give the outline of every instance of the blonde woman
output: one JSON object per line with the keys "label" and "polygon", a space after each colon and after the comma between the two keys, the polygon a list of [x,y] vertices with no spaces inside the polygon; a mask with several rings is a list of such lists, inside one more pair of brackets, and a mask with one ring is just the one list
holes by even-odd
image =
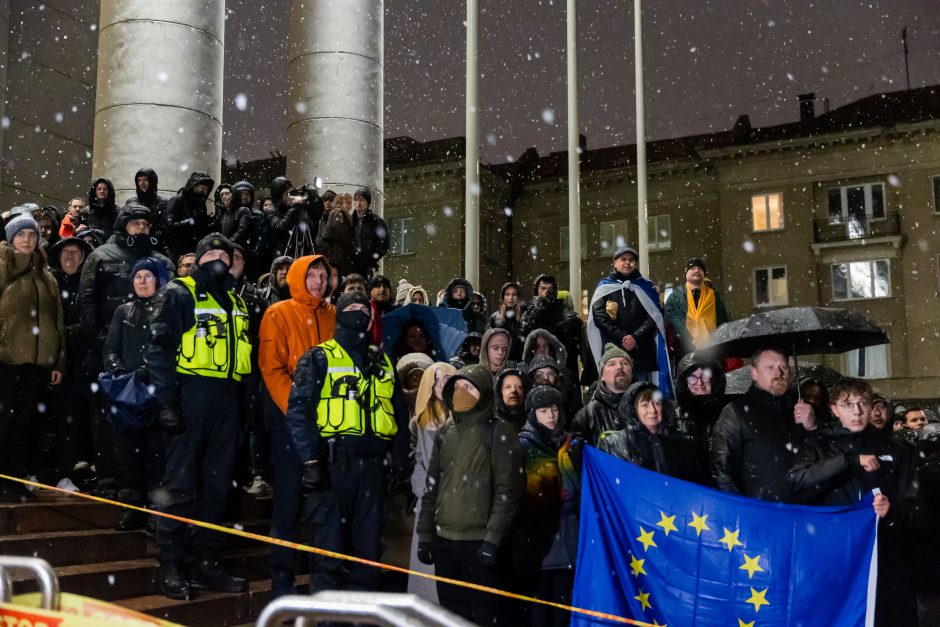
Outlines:
{"label": "blonde woman", "polygon": [[[414,415],[410,422],[412,447],[415,463],[411,481],[413,494],[418,500],[416,511],[420,511],[422,497],[426,489],[427,470],[437,430],[451,417],[442,400],[442,392],[446,381],[456,373],[456,369],[450,364],[439,362],[433,364],[424,371],[417,393]],[[407,591],[437,605],[438,602],[436,584],[433,580],[410,576]],[[434,567],[420,562],[417,557],[417,549],[418,543],[415,530],[411,545],[410,570],[434,574]]]}

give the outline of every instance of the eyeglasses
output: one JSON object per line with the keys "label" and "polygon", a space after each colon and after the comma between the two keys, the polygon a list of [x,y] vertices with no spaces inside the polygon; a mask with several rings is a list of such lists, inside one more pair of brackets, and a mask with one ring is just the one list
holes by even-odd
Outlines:
{"label": "eyeglasses", "polygon": [[870,407],[870,403],[865,400],[854,402],[843,401],[836,404],[844,411],[851,411],[857,408],[863,411]]}
{"label": "eyeglasses", "polygon": [[711,381],[712,375],[709,373],[704,373],[701,375],[688,375],[686,378],[688,384],[693,385],[697,383],[706,383]]}

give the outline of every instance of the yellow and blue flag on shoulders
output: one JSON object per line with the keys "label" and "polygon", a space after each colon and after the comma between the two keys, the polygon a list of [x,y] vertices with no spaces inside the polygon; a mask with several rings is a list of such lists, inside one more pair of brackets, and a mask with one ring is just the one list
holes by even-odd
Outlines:
{"label": "yellow and blue flag on shoulders", "polygon": [[[651,625],[678,627],[713,626],[744,627],[871,627],[874,617],[877,524],[870,497],[855,505],[843,507],[808,507],[765,502],[727,493],[657,474],[587,446],[583,466],[580,540],[573,605],[629,618]],[[601,620],[575,614],[571,627],[608,624]]]}

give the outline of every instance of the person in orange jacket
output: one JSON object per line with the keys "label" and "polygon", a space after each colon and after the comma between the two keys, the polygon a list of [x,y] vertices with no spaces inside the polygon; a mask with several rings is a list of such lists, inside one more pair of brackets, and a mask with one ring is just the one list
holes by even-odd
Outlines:
{"label": "person in orange jacket", "polygon": [[[298,540],[302,498],[301,483],[302,467],[286,428],[285,415],[294,372],[298,361],[308,350],[332,338],[335,324],[335,307],[327,299],[335,290],[328,259],[320,254],[297,258],[289,268],[286,281],[292,298],[275,303],[268,308],[262,320],[260,335],[259,365],[267,392],[263,401],[266,427],[270,431],[273,472],[273,512],[271,522],[271,536],[293,541]],[[270,559],[273,597],[295,593],[295,550],[272,545]]]}

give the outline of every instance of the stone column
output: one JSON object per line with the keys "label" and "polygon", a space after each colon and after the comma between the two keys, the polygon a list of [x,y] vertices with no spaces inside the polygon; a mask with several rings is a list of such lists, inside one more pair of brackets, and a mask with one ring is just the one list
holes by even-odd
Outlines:
{"label": "stone column", "polygon": [[[0,118],[5,118],[6,112],[9,48],[9,44],[10,26],[9,22],[10,12],[10,0],[0,0]],[[3,154],[3,149],[5,145],[4,136],[6,123],[0,127],[0,160],[2,160]],[[5,211],[10,207],[2,207],[0,211]],[[0,168],[0,174],[2,174],[2,168]]]}
{"label": "stone column", "polygon": [[314,175],[324,179],[324,189],[330,188],[339,193],[351,193],[361,186],[372,190],[372,210],[381,216],[384,203],[383,113],[384,109],[384,3],[380,0],[292,0],[290,15],[288,82],[290,86],[287,135],[287,175],[295,185],[312,182]]}
{"label": "stone column", "polygon": [[183,185],[192,171],[207,171],[218,184],[221,177],[225,0],[193,0],[162,2],[150,0],[101,0],[92,173],[94,177],[107,176],[114,182],[119,203],[135,192],[133,174],[141,167],[152,167],[159,175],[160,187],[164,194],[172,194]]}

